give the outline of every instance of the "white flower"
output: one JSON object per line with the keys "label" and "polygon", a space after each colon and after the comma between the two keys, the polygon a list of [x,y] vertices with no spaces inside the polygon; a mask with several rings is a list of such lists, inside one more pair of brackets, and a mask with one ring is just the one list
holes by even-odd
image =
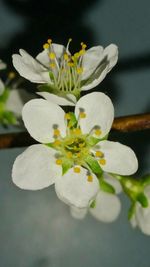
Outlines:
{"label": "white flower", "polygon": [[33,96],[23,89],[17,89],[12,82],[12,80],[11,75],[13,78],[14,73],[10,73],[5,83],[0,79],[0,123],[5,124],[18,124],[18,119],[22,118],[21,117],[22,107],[23,109],[24,104],[32,98],[33,98]]}
{"label": "white flower", "polygon": [[[71,214],[74,218],[79,219],[83,219],[87,213],[89,211],[91,215],[95,217],[97,220],[108,223],[112,222],[118,218],[121,208],[121,203],[119,197],[114,194],[106,192],[105,192],[100,189],[96,197],[94,202],[94,206],[90,208],[90,207],[84,208],[86,209],[81,209],[74,207],[72,207],[70,208]],[[104,176],[105,183],[106,182],[111,185],[112,185],[115,190],[115,193],[117,194],[121,193],[122,189],[120,184],[116,179],[109,175],[105,173]]]}
{"label": "white flower", "polygon": [[0,59],[0,70],[2,70],[6,68],[6,64]]}
{"label": "white flower", "polygon": [[143,208],[139,202],[136,202],[135,211],[135,212],[130,221],[132,226],[135,227],[139,227],[144,234],[150,235],[150,186],[147,186],[144,191],[145,194],[149,202],[149,206],[144,208]]}
{"label": "white flower", "polygon": [[33,82],[46,85],[41,91],[47,91],[38,93],[46,99],[61,105],[70,105],[74,106],[76,102],[80,95],[81,90],[83,91],[91,89],[96,86],[104,79],[107,74],[113,67],[116,63],[118,58],[118,50],[117,45],[111,44],[104,49],[102,46],[96,46],[86,50],[86,45],[83,43],[81,43],[81,50],[72,56],[68,49],[71,40],[70,39],[66,48],[62,45],[51,43],[51,39],[47,41],[49,42],[44,45],[44,49],[35,59],[22,49],[20,49],[20,54],[13,54],[13,64],[14,66],[21,76]]}
{"label": "white flower", "polygon": [[55,189],[58,196],[61,200],[70,205],[79,208],[86,208],[96,196],[99,190],[99,180],[103,171],[125,175],[129,175],[135,172],[138,166],[137,159],[133,151],[128,147],[117,142],[113,142],[104,140],[111,128],[114,116],[114,109],[110,98],[104,94],[99,92],[95,92],[82,97],[77,103],[75,109],[75,115],[72,113],[66,113],[57,104],[41,99],[35,99],[30,101],[24,106],[22,116],[26,127],[32,137],[43,144],[34,145],[30,147],[22,154],[15,161],[12,172],[13,182],[21,188],[24,189],[36,190],[44,188],[55,183]]}

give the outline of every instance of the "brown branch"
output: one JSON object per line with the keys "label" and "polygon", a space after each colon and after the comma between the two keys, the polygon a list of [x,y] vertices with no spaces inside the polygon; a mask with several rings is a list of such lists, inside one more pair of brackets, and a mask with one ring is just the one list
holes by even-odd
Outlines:
{"label": "brown branch", "polygon": [[[123,132],[130,132],[139,131],[147,129],[150,129],[150,114],[141,114],[139,115],[128,116],[124,117],[116,118],[115,119],[112,126],[112,130]],[[37,143],[27,132],[21,132],[19,133],[14,133],[0,134],[0,149],[18,147],[23,147],[31,145]]]}

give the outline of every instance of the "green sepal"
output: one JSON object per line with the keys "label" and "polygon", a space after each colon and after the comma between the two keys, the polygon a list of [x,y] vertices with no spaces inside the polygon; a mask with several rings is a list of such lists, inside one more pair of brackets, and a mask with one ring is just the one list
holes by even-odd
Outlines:
{"label": "green sepal", "polygon": [[89,135],[86,140],[87,140],[87,144],[91,147],[92,147],[97,144],[100,140],[100,139],[94,137],[90,135]]}
{"label": "green sepal", "polygon": [[97,159],[96,161],[92,156],[89,155],[84,159],[85,161],[88,165],[92,171],[93,173],[98,174],[102,174],[103,171],[102,170],[98,162],[97,163]]}
{"label": "green sepal", "polygon": [[141,183],[145,188],[145,186],[150,185],[150,174],[146,174],[148,175],[144,175],[141,179]]}
{"label": "green sepal", "polygon": [[72,161],[64,159],[62,163],[62,175],[64,175],[72,166]]}
{"label": "green sepal", "polygon": [[5,88],[3,93],[4,94],[0,95],[0,102],[2,103],[6,103],[7,100],[9,96],[9,92],[11,92],[6,88]]}
{"label": "green sepal", "polygon": [[101,190],[108,193],[115,194],[116,192],[115,193],[115,188],[111,185],[102,179],[100,179],[99,182],[100,182],[100,186]]}
{"label": "green sepal", "polygon": [[68,124],[69,128],[76,127],[77,125],[77,120],[75,114],[72,112],[67,113],[71,116],[70,117]]}
{"label": "green sepal", "polygon": [[133,202],[130,207],[128,211],[128,220],[132,220],[131,219],[135,213],[136,202]]}
{"label": "green sepal", "polygon": [[148,200],[144,193],[140,193],[137,197],[137,200],[142,206],[143,207],[145,208],[149,206]]}
{"label": "green sepal", "polygon": [[95,208],[96,204],[96,200],[93,200],[91,204],[90,203],[90,208]]}

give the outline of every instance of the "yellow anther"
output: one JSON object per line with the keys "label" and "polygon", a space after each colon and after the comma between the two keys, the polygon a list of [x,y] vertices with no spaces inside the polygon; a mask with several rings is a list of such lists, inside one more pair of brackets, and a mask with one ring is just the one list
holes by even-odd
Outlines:
{"label": "yellow anther", "polygon": [[66,53],[64,53],[64,60],[68,61],[69,59],[69,55]]}
{"label": "yellow anther", "polygon": [[78,74],[81,74],[83,72],[83,68],[82,67],[78,67],[76,70]]}
{"label": "yellow anther", "polygon": [[106,160],[103,158],[104,159],[100,159],[99,162],[101,165],[105,165],[106,164]]}
{"label": "yellow anther", "polygon": [[52,42],[52,39],[48,39],[47,42],[49,44],[53,43]]}
{"label": "yellow anther", "polygon": [[102,132],[100,129],[95,129],[94,131],[95,135],[99,136],[100,134],[101,136]]}
{"label": "yellow anther", "polygon": [[103,152],[99,151],[96,151],[95,154],[96,157],[103,157],[104,156]]}
{"label": "yellow anther", "polygon": [[80,56],[78,52],[76,52],[73,56],[74,59],[80,58],[78,57]]}
{"label": "yellow anther", "polygon": [[72,158],[72,152],[68,151],[70,152],[67,152],[67,158]]}
{"label": "yellow anther", "polygon": [[80,118],[85,118],[86,117],[86,113],[82,111],[81,111],[79,115]]}
{"label": "yellow anther", "polygon": [[73,62],[69,62],[67,63],[69,67],[74,67],[74,63]]}
{"label": "yellow anther", "polygon": [[74,167],[74,172],[76,173],[80,173],[81,169],[80,171],[80,167]]}
{"label": "yellow anther", "polygon": [[65,114],[65,119],[70,120],[71,118],[70,114],[68,113]]}
{"label": "yellow anther", "polygon": [[50,63],[50,67],[53,68],[57,67],[56,66],[56,64],[54,63]]}
{"label": "yellow anther", "polygon": [[54,129],[54,136],[60,136],[60,132],[59,129]]}
{"label": "yellow anther", "polygon": [[56,56],[54,52],[50,52],[52,53],[49,53],[49,57],[52,61],[53,60],[57,57]]}
{"label": "yellow anther", "polygon": [[73,130],[73,133],[77,135],[80,135],[81,133],[81,129],[77,128]]}
{"label": "yellow anther", "polygon": [[81,153],[77,153],[76,155],[79,159],[81,157]]}
{"label": "yellow anther", "polygon": [[72,40],[72,38],[69,38],[68,42],[69,44]]}
{"label": "yellow anther", "polygon": [[62,160],[60,159],[56,159],[56,164],[58,165],[62,165]]}
{"label": "yellow anther", "polygon": [[49,45],[50,44],[46,43],[43,45],[43,49],[48,49],[49,47]]}
{"label": "yellow anther", "polygon": [[79,146],[81,148],[85,146],[85,143],[80,143]]}
{"label": "yellow anther", "polygon": [[87,46],[85,43],[81,42],[82,49],[85,49]]}
{"label": "yellow anther", "polygon": [[81,56],[85,54],[85,49],[81,49],[79,52],[80,57]]}
{"label": "yellow anther", "polygon": [[57,146],[61,144],[61,141],[59,140],[55,140],[54,143],[55,146]]}
{"label": "yellow anther", "polygon": [[93,180],[93,176],[92,175],[88,175],[87,180],[88,182],[92,182]]}
{"label": "yellow anther", "polygon": [[10,79],[14,79],[16,75],[15,72],[9,72],[8,77]]}

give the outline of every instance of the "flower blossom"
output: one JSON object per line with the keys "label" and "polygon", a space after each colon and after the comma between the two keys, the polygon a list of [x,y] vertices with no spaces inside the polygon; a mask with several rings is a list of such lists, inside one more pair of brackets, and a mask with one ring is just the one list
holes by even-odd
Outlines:
{"label": "flower blossom", "polygon": [[61,107],[54,103],[43,99],[34,99],[25,104],[22,115],[25,126],[32,137],[41,144],[32,145],[23,152],[14,162],[12,173],[13,182],[22,189],[36,190],[48,187],[55,183],[55,190],[57,195],[62,201],[71,206],[82,209],[87,208],[96,197],[101,187],[101,181],[103,176],[103,172],[114,173],[122,175],[129,175],[133,173],[137,170],[138,164],[137,159],[132,149],[119,143],[106,140],[108,134],[111,128],[114,117],[114,110],[113,105],[109,97],[104,94],[99,92],[95,92],[82,97],[76,104],[74,113],[65,113]]}
{"label": "flower blossom", "polygon": [[11,72],[8,75],[7,79],[5,82],[5,84],[0,78],[0,123],[5,124],[3,125],[14,124],[14,125],[18,124],[20,117],[21,119],[21,114],[23,106],[31,97],[24,89],[18,89],[17,86],[17,82],[15,83],[13,83],[13,79],[15,78],[15,73]]}
{"label": "flower blossom", "polygon": [[135,206],[135,210],[134,214],[131,219],[130,221],[132,226],[135,228],[135,227],[139,227],[144,234],[149,235],[150,235],[150,185],[148,186],[146,186],[144,192],[146,197],[147,197],[149,204],[149,206],[147,207],[142,207],[142,205],[138,202],[136,202]]}
{"label": "flower blossom", "polygon": [[13,54],[13,64],[14,66],[21,76],[35,83],[42,84],[41,89],[42,92],[37,93],[42,96],[46,99],[56,103],[60,105],[70,105],[74,106],[77,99],[79,99],[81,91],[85,91],[93,88],[99,84],[103,80],[107,74],[113,67],[116,63],[118,58],[118,50],[117,45],[111,44],[104,49],[102,46],[96,46],[86,50],[86,44],[81,43],[81,49],[76,53],[72,55],[69,50],[69,44],[71,40],[70,38],[66,47],[62,45],[53,43],[49,38],[47,43],[43,45],[44,49],[41,53],[39,53],[35,59],[22,49],[20,49],[20,54]]}

